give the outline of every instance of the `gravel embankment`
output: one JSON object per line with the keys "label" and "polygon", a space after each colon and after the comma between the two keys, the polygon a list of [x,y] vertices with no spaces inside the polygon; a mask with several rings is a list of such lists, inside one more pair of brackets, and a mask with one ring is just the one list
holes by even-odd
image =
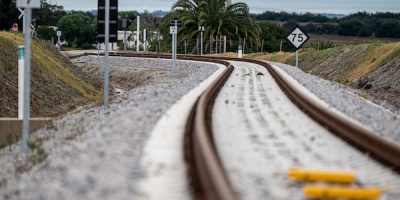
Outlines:
{"label": "gravel embankment", "polygon": [[270,64],[273,64],[281,68],[285,71],[310,91],[333,107],[350,117],[360,122],[373,131],[381,136],[393,141],[400,143],[400,117],[385,109],[359,96],[360,92],[338,83],[325,80],[304,72],[297,68],[285,64],[270,62]]}
{"label": "gravel embankment", "polygon": [[[139,163],[143,155],[143,148],[153,127],[164,112],[183,95],[213,73],[218,67],[212,64],[202,64],[178,60],[176,77],[171,77],[170,64],[168,60],[128,58],[116,58],[110,57],[110,66],[113,79],[130,73],[134,74],[138,71],[151,74],[152,79],[145,85],[119,94],[107,110],[101,107],[85,110],[53,120],[47,127],[35,133],[31,138],[35,143],[35,151],[27,156],[21,153],[20,143],[15,144],[0,151],[0,199],[130,199],[141,196],[136,186],[143,175]],[[356,96],[356,92],[342,85],[326,81],[305,73],[293,67],[274,63],[282,68],[315,94],[341,111],[367,125],[384,136],[400,142],[400,118]],[[97,57],[84,57],[75,59],[81,62],[80,67],[88,63],[89,71],[96,69]],[[119,73],[118,67],[124,67],[124,71]],[[132,70],[126,69],[128,65]]]}
{"label": "gravel embankment", "polygon": [[[192,88],[211,75],[218,67],[213,64],[205,64],[183,61],[177,61],[176,77],[171,77],[170,66],[171,61],[165,60],[126,58],[116,58],[110,57],[110,68],[117,66],[132,67],[132,73],[139,70],[143,73],[151,72],[152,78],[147,85],[136,88],[116,98],[107,110],[102,107],[85,110],[55,120],[45,128],[35,133],[30,139],[37,142],[34,153],[26,156],[21,153],[20,143],[15,144],[0,151],[0,199],[130,199],[141,195],[135,190],[137,182],[143,175],[139,166],[143,148],[151,130],[163,113],[175,102]],[[97,57],[83,57],[78,58],[81,64],[86,63],[88,68],[93,69],[97,62]],[[48,158],[38,164],[32,164],[41,160],[44,156]],[[130,72],[125,69],[123,75]],[[113,73],[115,77],[119,73]]]}

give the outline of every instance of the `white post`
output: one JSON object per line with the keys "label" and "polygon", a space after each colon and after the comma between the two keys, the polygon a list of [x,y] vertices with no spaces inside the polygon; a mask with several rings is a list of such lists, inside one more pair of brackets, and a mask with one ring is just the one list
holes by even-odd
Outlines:
{"label": "white post", "polygon": [[24,97],[24,74],[25,60],[24,55],[25,47],[23,46],[19,46],[18,49],[18,119],[22,120],[23,119]]}
{"label": "white post", "polygon": [[242,58],[242,45],[239,45],[238,48],[238,58]]}
{"label": "white post", "polygon": [[224,53],[226,53],[226,45],[227,39],[225,34],[224,39]]}
{"label": "white post", "polygon": [[140,16],[137,16],[137,26],[136,39],[137,43],[136,47],[136,51],[139,52],[139,37],[140,23]]}
{"label": "white post", "polygon": [[24,54],[26,59],[24,73],[24,101],[23,106],[24,104],[23,115],[23,121],[22,142],[22,149],[25,154],[29,153],[29,147],[27,143],[28,141],[29,133],[29,129],[30,107],[30,71],[31,65],[30,67],[31,61],[31,36],[29,29],[30,31],[31,18],[31,9],[32,8],[28,7],[25,10],[26,17],[25,18],[26,22],[25,23],[25,27],[24,27],[26,31],[24,36],[25,50]]}
{"label": "white post", "polygon": [[282,42],[281,40],[280,47],[280,53],[282,50]]}
{"label": "white post", "polygon": [[173,43],[174,47],[173,52],[174,50],[173,57],[173,76],[175,72],[176,63],[176,59],[177,47],[177,29],[178,31],[177,24],[177,20],[174,20],[175,26],[174,24],[175,30],[175,31],[173,35],[174,39],[173,38],[174,45]]}
{"label": "white post", "polygon": [[126,51],[126,42],[127,44],[126,35],[126,27],[124,30],[124,51]]}
{"label": "white post", "polygon": [[299,59],[299,54],[297,49],[296,51],[296,67],[298,68],[299,67],[298,63]]}
{"label": "white post", "polygon": [[110,0],[106,0],[105,3],[105,46],[105,56],[104,60],[105,64],[104,73],[104,107],[107,108],[108,106],[108,91],[109,85],[108,87],[109,75],[109,39],[110,11]]}
{"label": "white post", "polygon": [[143,38],[144,48],[143,46],[144,53],[147,53],[147,30],[145,29],[143,29]]}
{"label": "white post", "polygon": [[173,65],[175,65],[174,60],[175,46],[175,37],[173,32],[172,34],[172,74],[174,75],[175,66]]}

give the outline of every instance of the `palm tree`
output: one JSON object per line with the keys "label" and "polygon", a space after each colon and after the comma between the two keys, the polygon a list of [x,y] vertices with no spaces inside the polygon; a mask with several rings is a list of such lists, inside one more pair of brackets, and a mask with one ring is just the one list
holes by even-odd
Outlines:
{"label": "palm tree", "polygon": [[169,24],[174,18],[178,18],[182,22],[182,26],[179,30],[178,34],[179,40],[198,38],[199,32],[198,28],[200,25],[206,27],[204,35],[206,39],[211,36],[224,35],[230,40],[235,39],[241,39],[246,38],[246,41],[249,41],[250,45],[258,47],[260,43],[259,37],[260,29],[256,23],[249,17],[249,9],[246,3],[236,3],[229,5],[228,4],[227,0],[178,0],[172,7],[172,11],[165,16],[161,24],[161,31],[164,37],[169,37]]}

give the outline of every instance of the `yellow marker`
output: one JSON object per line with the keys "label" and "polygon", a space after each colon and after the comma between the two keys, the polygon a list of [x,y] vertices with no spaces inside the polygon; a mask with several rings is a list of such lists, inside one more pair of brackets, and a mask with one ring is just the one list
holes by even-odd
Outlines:
{"label": "yellow marker", "polygon": [[301,181],[324,181],[328,182],[347,183],[351,183],[355,182],[356,178],[355,174],[353,172],[339,171],[330,171],[316,170],[312,170],[296,168],[293,168],[289,170],[288,175],[290,179]]}
{"label": "yellow marker", "polygon": [[381,189],[377,188],[363,188],[341,187],[335,186],[313,185],[306,185],[303,190],[304,194],[307,198],[339,198],[360,199],[379,199],[381,194]]}

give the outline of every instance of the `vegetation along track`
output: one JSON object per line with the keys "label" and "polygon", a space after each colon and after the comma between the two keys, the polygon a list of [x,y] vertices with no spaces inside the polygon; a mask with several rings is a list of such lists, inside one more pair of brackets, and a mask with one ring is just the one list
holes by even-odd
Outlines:
{"label": "vegetation along track", "polygon": [[[345,119],[321,105],[316,103],[310,98],[303,94],[290,83],[279,73],[267,63],[262,61],[256,60],[233,58],[219,57],[178,55],[177,58],[183,60],[193,60],[219,63],[228,66],[225,71],[202,95],[193,109],[188,120],[185,146],[186,158],[189,162],[189,171],[192,172],[193,183],[199,196],[208,199],[237,199],[216,152],[215,146],[211,129],[211,112],[214,100],[233,70],[233,66],[223,60],[232,60],[257,64],[265,67],[270,72],[272,76],[291,101],[316,121],[327,128],[333,133],[347,141],[352,145],[367,153],[378,160],[398,171],[400,170],[400,147],[396,144],[386,140],[380,137],[376,134],[361,126]],[[158,58],[168,59],[172,56],[163,54],[143,54],[121,53],[116,53],[110,56]],[[96,54],[85,54],[88,55],[98,55]]]}

